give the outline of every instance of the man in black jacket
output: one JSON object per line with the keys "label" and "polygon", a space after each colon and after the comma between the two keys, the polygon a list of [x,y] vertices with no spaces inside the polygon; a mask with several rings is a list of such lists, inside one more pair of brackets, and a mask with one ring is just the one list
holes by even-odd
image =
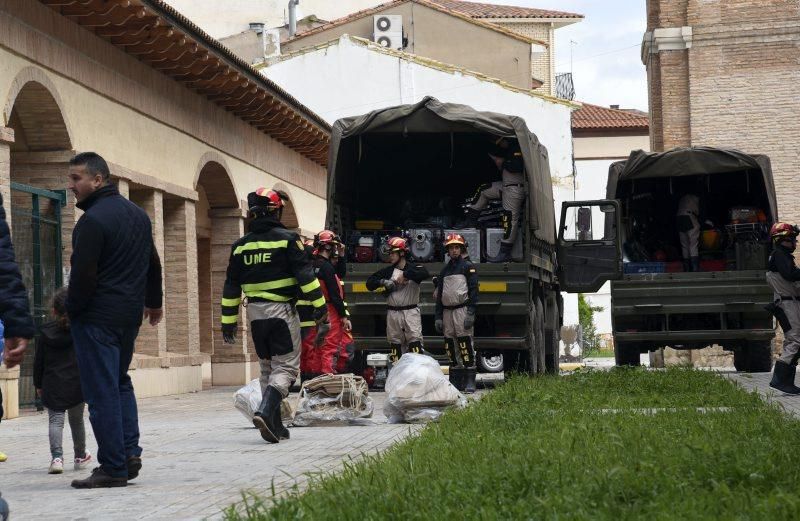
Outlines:
{"label": "man in black jacket", "polygon": [[110,183],[109,167],[102,157],[92,152],[77,154],[69,163],[69,187],[76,196],[77,207],[85,212],[76,225],[72,235],[73,248],[67,305],[80,373],[82,391],[90,413],[90,420],[98,446],[99,467],[86,479],[72,481],[72,487],[79,488],[122,487],[138,475],[141,465],[137,404],[128,370],[133,354],[135,341],[144,316],[153,327],[162,319],[161,263],[154,245],[150,220],[144,210],[120,195],[116,186]]}
{"label": "man in black jacket", "polygon": [[800,349],[800,271],[795,264],[793,253],[796,248],[798,231],[796,227],[786,223],[778,222],[771,227],[770,234],[774,244],[774,249],[769,259],[766,277],[768,283],[774,291],[774,309],[784,333],[784,339],[780,358],[776,361],[770,387],[788,394],[796,395],[800,394],[800,389],[794,384]]}
{"label": "man in black jacket", "polygon": [[[9,368],[15,367],[22,361],[28,342],[34,335],[35,330],[28,303],[27,294],[17,265],[3,206],[2,196],[0,194],[0,318],[4,326],[4,363]],[[8,504],[0,497],[0,519],[6,519],[8,515]],[[3,415],[2,396],[0,392],[0,420]]]}

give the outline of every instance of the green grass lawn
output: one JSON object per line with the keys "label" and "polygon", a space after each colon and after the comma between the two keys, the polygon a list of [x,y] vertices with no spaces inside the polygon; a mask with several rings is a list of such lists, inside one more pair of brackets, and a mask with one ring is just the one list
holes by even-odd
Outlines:
{"label": "green grass lawn", "polygon": [[584,358],[614,358],[614,349],[597,349],[595,350],[590,350],[585,353]]}
{"label": "green grass lawn", "polygon": [[419,435],[378,456],[368,456],[335,475],[313,479],[308,491],[274,499],[252,497],[228,510],[226,519],[406,519],[673,519],[796,519],[800,514],[800,422],[711,372],[680,369],[648,372],[637,368],[602,372],[580,372],[564,377],[515,377],[467,409],[445,415],[440,423],[430,425]]}

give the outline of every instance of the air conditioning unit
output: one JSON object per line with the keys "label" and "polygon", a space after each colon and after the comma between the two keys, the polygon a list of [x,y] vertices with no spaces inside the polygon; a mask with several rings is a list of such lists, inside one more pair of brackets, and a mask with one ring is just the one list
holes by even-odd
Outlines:
{"label": "air conditioning unit", "polygon": [[373,19],[374,28],[373,39],[376,43],[384,47],[397,50],[401,50],[403,46],[402,15],[375,15]]}

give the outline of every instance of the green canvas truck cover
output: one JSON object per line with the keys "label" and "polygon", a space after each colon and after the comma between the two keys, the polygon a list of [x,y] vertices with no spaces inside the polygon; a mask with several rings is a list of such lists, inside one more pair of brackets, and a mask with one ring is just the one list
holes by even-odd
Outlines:
{"label": "green canvas truck cover", "polygon": [[[551,180],[547,150],[527,127],[525,121],[521,117],[478,111],[468,106],[441,102],[432,97],[426,97],[418,103],[381,109],[361,116],[339,119],[333,126],[329,151],[328,172],[328,215],[327,222],[331,223],[332,207],[336,202],[337,178],[355,170],[354,157],[357,162],[359,142],[358,136],[370,133],[417,133],[482,132],[499,137],[516,138],[520,145],[526,167],[530,199],[528,225],[534,233],[535,237],[550,244],[555,242],[555,221]],[[345,153],[347,147],[355,147],[355,154],[352,149]]]}
{"label": "green canvas truck cover", "polygon": [[616,199],[618,182],[627,180],[662,177],[673,177],[710,174],[721,174],[749,170],[761,170],[772,216],[777,220],[777,203],[769,157],[762,155],[750,155],[734,149],[722,149],[710,147],[686,147],[659,153],[647,152],[640,150],[632,151],[627,160],[615,162],[610,165],[607,187],[607,198]]}

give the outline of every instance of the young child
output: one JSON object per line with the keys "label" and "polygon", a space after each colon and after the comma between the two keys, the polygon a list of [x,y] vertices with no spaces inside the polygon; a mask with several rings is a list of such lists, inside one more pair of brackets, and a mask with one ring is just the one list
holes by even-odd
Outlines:
{"label": "young child", "polygon": [[65,411],[68,417],[73,440],[75,470],[84,469],[92,459],[85,447],[85,433],[83,417],[84,405],[80,383],[79,372],[75,354],[65,305],[67,293],[67,288],[60,288],[54,295],[52,304],[54,320],[43,325],[36,346],[34,373],[34,382],[37,392],[48,411],[49,421],[49,436],[52,459],[48,473],[59,474],[63,472],[63,456],[62,441]]}

